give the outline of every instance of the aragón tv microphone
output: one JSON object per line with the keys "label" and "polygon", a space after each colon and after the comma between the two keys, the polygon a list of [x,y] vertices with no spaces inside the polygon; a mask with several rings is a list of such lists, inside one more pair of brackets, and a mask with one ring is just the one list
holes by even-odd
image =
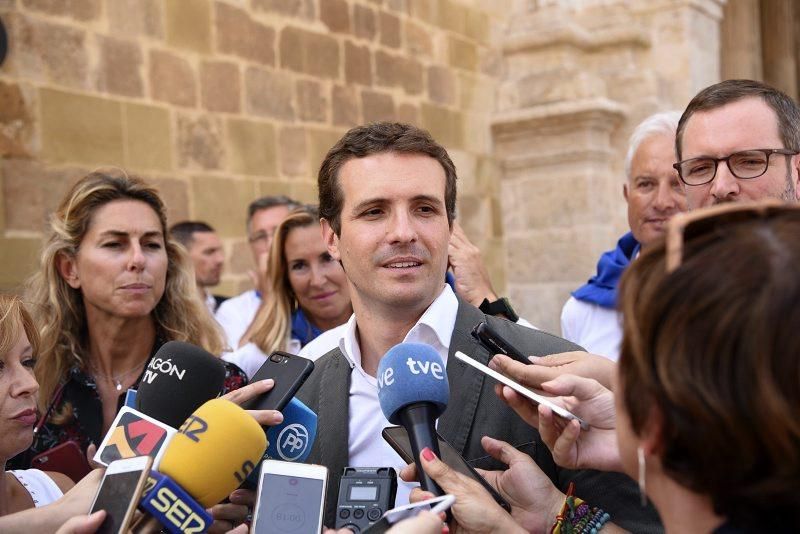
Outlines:
{"label": "arag\u00f3n tv microphone", "polygon": [[[171,532],[203,532],[211,525],[211,519],[204,509],[219,503],[241,484],[262,457],[266,448],[266,437],[260,425],[245,410],[225,399],[212,399],[196,410],[184,423],[167,448],[160,466],[160,474],[153,477],[140,506]],[[136,525],[141,530],[153,525],[151,521],[144,526]]]}
{"label": "arag\u00f3n tv microphone", "polygon": [[223,361],[201,348],[188,343],[177,341],[171,341],[164,344],[151,359],[140,382],[136,398],[136,408],[141,412],[177,429],[200,405],[216,397],[221,393],[225,378],[225,367]]}
{"label": "arag\u00f3n tv microphone", "polygon": [[[445,367],[441,358],[435,349],[428,345],[413,343],[401,343],[390,349],[381,360],[378,369],[378,395],[381,408],[385,416],[391,423],[403,425],[408,433],[415,461],[419,464],[420,451],[428,447],[438,456],[440,455],[435,428],[435,421],[446,409],[449,398],[449,387]],[[423,489],[438,496],[443,494],[441,488],[420,468],[418,474]]]}
{"label": "arag\u00f3n tv microphone", "polygon": [[136,398],[136,409],[124,406],[117,415],[93,459],[105,466],[116,460],[144,455],[152,457],[156,469],[168,443],[177,432],[176,428],[198,407],[208,400],[218,396],[224,383],[225,370],[222,361],[200,348],[187,343],[172,341],[163,345],[151,359],[141,381]]}

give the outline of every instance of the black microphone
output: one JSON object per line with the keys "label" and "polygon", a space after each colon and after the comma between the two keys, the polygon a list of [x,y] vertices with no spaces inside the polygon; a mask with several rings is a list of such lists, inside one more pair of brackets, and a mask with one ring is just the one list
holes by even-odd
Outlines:
{"label": "black microphone", "polygon": [[175,428],[179,428],[189,415],[205,402],[218,396],[223,389],[225,377],[225,367],[223,361],[201,348],[188,343],[177,341],[171,341],[164,344],[152,358],[139,385],[136,397],[136,407],[139,411]]}
{"label": "black microphone", "polygon": [[427,447],[440,457],[435,421],[445,411],[449,398],[449,386],[443,361],[435,349],[427,345],[414,343],[402,343],[391,348],[381,360],[378,369],[378,395],[382,411],[390,423],[402,425],[407,431],[415,461],[418,467],[417,471],[422,488],[438,496],[444,494],[439,486],[421,467],[419,459],[421,450]]}

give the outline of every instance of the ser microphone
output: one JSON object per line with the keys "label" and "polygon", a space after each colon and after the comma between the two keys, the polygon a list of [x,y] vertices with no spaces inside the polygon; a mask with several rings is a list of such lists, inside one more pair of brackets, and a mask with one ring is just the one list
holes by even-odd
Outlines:
{"label": "ser microphone", "polygon": [[224,365],[219,359],[202,349],[187,343],[171,341],[162,346],[151,359],[140,383],[135,402],[136,409],[125,406],[121,409],[93,459],[100,464],[106,465],[115,460],[142,455],[152,456],[154,460],[153,467],[157,469],[166,446],[176,433],[176,428],[200,405],[219,394],[223,386],[225,373]]}
{"label": "ser microphone", "polygon": [[249,475],[266,450],[266,437],[260,425],[242,408],[224,399],[214,399],[207,402],[190,415],[166,449],[158,474],[154,474],[140,505],[150,516],[137,524],[137,531],[148,531],[156,520],[171,532],[202,532],[210,528],[211,518],[204,510],[224,500]]}
{"label": "ser microphone", "polygon": [[[411,343],[401,343],[391,348],[380,361],[378,372],[378,395],[381,408],[385,416],[391,423],[402,425],[407,431],[415,461],[420,466],[419,459],[421,450],[427,447],[440,457],[435,421],[445,411],[449,398],[449,385],[443,361],[435,349],[425,344]],[[421,467],[417,470],[422,488],[438,496],[444,494],[438,485]]]}
{"label": "ser microphone", "polygon": [[[266,428],[267,448],[262,459],[270,459],[298,463],[305,463],[311,452],[312,447],[316,437],[318,417],[316,413],[295,397],[284,408],[281,412],[285,418],[281,424]],[[257,489],[260,463],[248,477],[242,487],[248,489]]]}

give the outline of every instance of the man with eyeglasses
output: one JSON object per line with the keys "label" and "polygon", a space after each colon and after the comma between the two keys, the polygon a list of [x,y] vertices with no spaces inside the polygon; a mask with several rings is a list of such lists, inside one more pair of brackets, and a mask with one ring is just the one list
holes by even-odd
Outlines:
{"label": "man with eyeglasses", "polygon": [[674,165],[684,185],[689,209],[709,206],[721,203],[772,198],[795,202],[799,199],[798,177],[800,173],[800,109],[792,99],[780,91],[760,82],[749,80],[726,80],[704,89],[693,98],[680,118],[676,138],[676,151],[679,162]]}
{"label": "man with eyeglasses", "polygon": [[298,202],[284,195],[262,197],[253,201],[248,207],[247,228],[248,240],[256,268],[249,272],[255,288],[227,300],[220,305],[216,313],[216,319],[225,332],[227,344],[233,349],[237,349],[242,336],[252,321],[260,305],[263,292],[266,291],[266,272],[270,248],[275,230],[291,210],[299,206]]}

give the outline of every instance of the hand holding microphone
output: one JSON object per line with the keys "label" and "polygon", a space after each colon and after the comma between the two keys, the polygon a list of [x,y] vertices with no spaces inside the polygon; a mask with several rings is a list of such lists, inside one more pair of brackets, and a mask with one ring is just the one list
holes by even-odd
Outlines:
{"label": "hand holding microphone", "polygon": [[[401,343],[389,350],[381,360],[378,370],[378,395],[381,408],[385,416],[391,423],[402,425],[407,431],[415,461],[419,464],[421,451],[427,447],[439,456],[439,447],[435,429],[436,419],[445,411],[449,398],[449,387],[445,368],[441,358],[435,349],[427,345],[414,343]],[[424,471],[420,470],[420,481],[423,489],[437,496],[444,494],[436,482]]]}
{"label": "hand holding microphone", "polygon": [[[162,525],[173,533],[182,532],[190,527],[208,529],[211,519],[205,509],[218,503],[239,486],[260,460],[266,448],[266,438],[260,425],[243,409],[224,399],[212,399],[196,410],[184,423],[164,454],[155,484],[148,490],[142,501],[142,507]],[[146,525],[140,524],[136,528],[147,528],[152,522]]]}

